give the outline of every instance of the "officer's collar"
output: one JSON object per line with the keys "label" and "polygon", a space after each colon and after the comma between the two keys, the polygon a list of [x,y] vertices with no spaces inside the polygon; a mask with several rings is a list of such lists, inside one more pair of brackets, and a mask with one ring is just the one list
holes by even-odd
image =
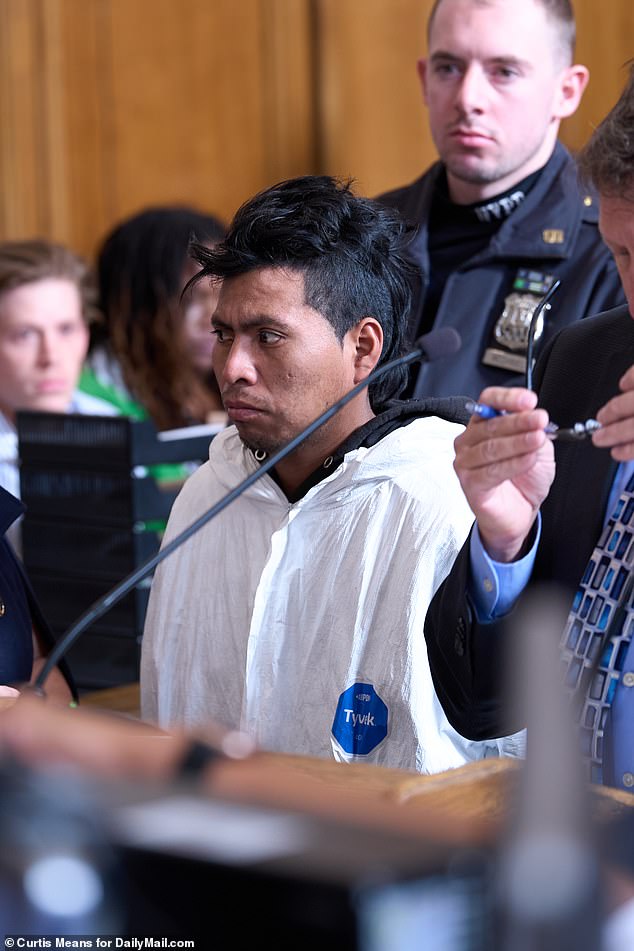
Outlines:
{"label": "officer's collar", "polygon": [[443,166],[437,181],[433,212],[440,211],[445,217],[448,211],[455,218],[480,222],[484,225],[500,223],[511,215],[524,200],[541,176],[543,168],[536,171],[511,187],[490,198],[478,202],[467,204],[459,204],[450,199],[446,170]]}

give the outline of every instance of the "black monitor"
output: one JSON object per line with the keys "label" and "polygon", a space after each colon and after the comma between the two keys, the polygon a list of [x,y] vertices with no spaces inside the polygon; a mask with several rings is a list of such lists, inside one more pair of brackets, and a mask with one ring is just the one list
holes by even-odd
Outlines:
{"label": "black monitor", "polygon": [[[136,421],[129,418],[26,412],[17,415],[21,494],[27,509],[22,525],[22,551],[24,563],[41,606],[56,636],[60,636],[87,607],[157,551],[171,506],[184,479],[208,457],[209,443],[220,426],[198,426],[159,433],[149,421]],[[137,681],[140,645],[150,586],[149,578],[81,636],[67,657],[80,690],[92,690]]]}

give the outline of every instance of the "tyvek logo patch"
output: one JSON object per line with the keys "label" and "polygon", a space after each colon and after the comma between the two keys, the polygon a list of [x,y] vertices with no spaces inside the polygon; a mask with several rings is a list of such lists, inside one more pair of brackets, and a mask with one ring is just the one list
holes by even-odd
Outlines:
{"label": "tyvek logo patch", "polygon": [[332,734],[346,753],[356,755],[364,755],[369,753],[386,737],[388,724],[388,710],[386,705],[374,689],[373,685],[365,683],[355,683],[346,689],[339,697],[332,728]]}

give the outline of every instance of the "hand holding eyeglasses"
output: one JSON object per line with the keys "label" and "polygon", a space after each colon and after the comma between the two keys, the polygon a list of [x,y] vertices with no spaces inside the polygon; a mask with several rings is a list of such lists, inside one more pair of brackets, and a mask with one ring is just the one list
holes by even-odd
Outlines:
{"label": "hand holding eyeglasses", "polygon": [[[551,440],[578,441],[589,437],[603,427],[597,419],[590,418],[584,422],[576,422],[570,427],[562,427],[550,420],[544,427],[544,431]],[[488,419],[507,414],[505,410],[500,410],[483,403],[467,400],[465,404],[465,409],[472,414],[484,419]]]}

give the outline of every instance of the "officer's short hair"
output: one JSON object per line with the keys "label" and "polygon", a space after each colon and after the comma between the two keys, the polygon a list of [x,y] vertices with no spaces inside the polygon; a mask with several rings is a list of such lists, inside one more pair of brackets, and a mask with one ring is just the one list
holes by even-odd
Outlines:
{"label": "officer's short hair", "polygon": [[[571,0],[535,0],[535,2],[543,7],[559,33],[562,48],[565,53],[568,66],[573,62],[576,40],[576,26],[574,12]],[[427,35],[429,40],[435,15],[443,0],[435,0],[427,22]],[[492,0],[470,0],[476,6],[488,6]],[[519,0],[510,0],[515,4]]]}

